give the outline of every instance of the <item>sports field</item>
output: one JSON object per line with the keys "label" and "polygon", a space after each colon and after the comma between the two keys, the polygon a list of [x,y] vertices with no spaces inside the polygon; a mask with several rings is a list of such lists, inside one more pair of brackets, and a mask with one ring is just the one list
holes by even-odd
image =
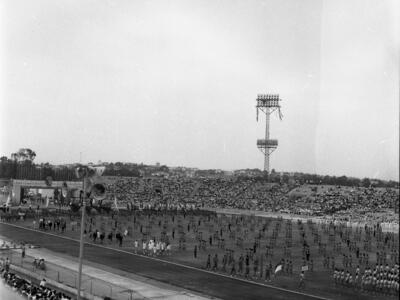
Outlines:
{"label": "sports field", "polygon": [[[364,234],[358,235],[351,229],[343,227],[339,229],[318,224],[290,222],[282,219],[247,216],[216,215],[212,213],[178,213],[152,212],[137,212],[128,215],[127,212],[106,216],[92,215],[87,218],[86,227],[86,242],[97,246],[86,246],[85,255],[86,259],[124,270],[220,298],[229,299],[258,298],[267,292],[271,299],[289,299],[294,294],[294,300],[304,296],[262,286],[260,284],[286,289],[333,299],[384,299],[394,297],[389,295],[367,293],[354,288],[335,284],[332,278],[333,270],[323,266],[324,252],[329,256],[334,256],[336,266],[342,268],[342,256],[351,252],[347,248],[345,239],[341,238],[344,234],[363,249]],[[67,223],[67,229],[65,233],[48,229],[44,232],[53,234],[49,239],[42,233],[27,232],[16,228],[11,229],[6,225],[1,225],[1,234],[22,241],[33,242],[49,249],[77,256],[78,252],[77,243],[71,241],[66,248],[66,242],[53,235],[59,235],[77,240],[79,235],[77,225],[72,231],[72,225],[78,220],[63,216]],[[158,255],[156,260],[142,256],[129,254],[134,252],[134,239],[139,241],[138,253],[142,254],[142,242],[150,239],[167,240],[172,246],[171,255]],[[224,254],[234,256],[237,272],[239,256],[249,255],[250,261],[249,279],[244,277],[244,271],[233,278],[229,277],[231,270],[231,264],[227,263],[224,272],[223,259]],[[283,257],[286,261],[292,261],[292,271],[279,272],[271,281],[265,281],[265,273],[268,265],[272,265],[274,270]],[[214,272],[205,271],[207,257],[210,253],[212,266],[214,256],[218,253],[218,270]],[[306,272],[306,288],[298,289],[300,269],[305,265],[309,266]],[[377,246],[376,240],[372,240],[372,247],[368,249],[370,265],[375,265]],[[104,240],[95,242],[88,236],[97,229],[105,234]],[[121,248],[115,241],[115,233],[122,232],[128,231]],[[13,222],[13,224],[33,228],[33,219]],[[308,263],[303,252],[304,242],[308,245],[310,256]],[[357,264],[354,253],[353,265],[345,268],[353,272]],[[107,237],[111,231],[114,237],[111,242]],[[194,255],[194,247],[197,247],[196,259]],[[158,259],[176,264],[166,264]],[[392,243],[398,241],[397,234]],[[320,245],[325,245],[325,250],[321,249]],[[254,271],[255,263],[258,267]],[[182,264],[193,268],[186,268]]]}

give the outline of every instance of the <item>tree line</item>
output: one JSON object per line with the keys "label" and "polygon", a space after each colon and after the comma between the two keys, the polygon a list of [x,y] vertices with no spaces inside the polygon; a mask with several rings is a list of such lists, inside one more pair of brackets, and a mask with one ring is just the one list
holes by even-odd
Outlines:
{"label": "tree line", "polygon": [[[28,148],[23,148],[11,154],[10,158],[4,156],[0,157],[0,178],[16,179],[44,180],[50,176],[53,180],[68,181],[76,180],[74,166],[54,166],[47,163],[35,164],[34,160],[36,156],[36,152]],[[279,173],[272,169],[271,173],[267,174],[257,169],[253,169],[251,173],[257,174],[254,178],[271,182],[291,184],[317,184],[362,187],[382,187],[399,188],[399,182],[365,178],[361,179],[352,177],[342,176],[335,176],[311,174],[297,172],[295,173]],[[117,162],[115,163],[103,163],[106,168],[102,176],[146,177],[161,172],[165,174],[169,174],[169,169],[166,165],[150,166],[142,164]],[[224,174],[219,170],[197,170],[195,176],[197,177],[219,175]],[[247,177],[239,174],[238,178]]]}
{"label": "tree line", "polygon": [[291,181],[300,184],[310,184],[333,185],[341,186],[362,187],[378,187],[395,188],[399,188],[399,182],[391,180],[387,181],[385,180],[365,178],[362,179],[353,177],[341,176],[336,176],[322,175],[302,173],[295,173],[291,174],[285,173],[282,175],[277,173],[272,170],[271,174],[268,176],[270,181],[277,182],[290,183]]}

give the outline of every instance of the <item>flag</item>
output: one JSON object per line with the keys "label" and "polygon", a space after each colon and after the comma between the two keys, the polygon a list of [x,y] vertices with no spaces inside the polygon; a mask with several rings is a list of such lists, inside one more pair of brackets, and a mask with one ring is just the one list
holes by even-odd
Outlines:
{"label": "flag", "polygon": [[304,265],[306,266],[302,266],[301,271],[308,271],[308,265]]}
{"label": "flag", "polygon": [[114,195],[114,201],[115,209],[118,210],[119,210],[118,207],[117,203],[117,199]]}
{"label": "flag", "polygon": [[283,116],[283,114],[282,114],[279,106],[278,111],[280,120],[282,120]]}
{"label": "flag", "polygon": [[280,263],[276,268],[274,273],[276,274],[277,273],[280,271],[282,271],[282,266]]}
{"label": "flag", "polygon": [[10,193],[7,198],[6,205],[7,208],[9,206],[11,201],[11,198]]}

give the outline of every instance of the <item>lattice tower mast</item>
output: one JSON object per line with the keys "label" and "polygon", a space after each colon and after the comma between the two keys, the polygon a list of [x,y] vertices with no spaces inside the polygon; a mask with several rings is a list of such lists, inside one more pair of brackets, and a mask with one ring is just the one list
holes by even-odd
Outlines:
{"label": "lattice tower mast", "polygon": [[270,164],[269,160],[272,153],[277,148],[278,144],[278,139],[270,139],[270,115],[276,111],[277,111],[280,119],[282,119],[282,114],[280,110],[280,102],[281,100],[277,94],[259,94],[256,99],[257,103],[256,107],[257,117],[258,122],[259,111],[263,112],[266,116],[266,120],[265,139],[257,139],[257,146],[260,151],[264,154],[264,170],[268,175],[270,168]]}

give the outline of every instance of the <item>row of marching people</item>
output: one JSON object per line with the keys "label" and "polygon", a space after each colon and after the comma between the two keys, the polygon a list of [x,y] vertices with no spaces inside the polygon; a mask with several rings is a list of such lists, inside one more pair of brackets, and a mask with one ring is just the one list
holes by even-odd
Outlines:
{"label": "row of marching people", "polygon": [[[141,253],[144,255],[153,256],[166,255],[170,255],[171,253],[171,244],[165,242],[157,241],[150,239],[149,241],[143,240],[142,241],[142,245],[141,249],[142,249]],[[139,241],[135,239],[134,244],[134,252],[135,254],[139,253]]]}
{"label": "row of marching people", "polygon": [[347,287],[351,287],[356,289],[360,289],[367,292],[378,293],[389,295],[399,295],[399,266],[396,264],[391,268],[387,266],[386,268],[378,265],[373,269],[368,266],[362,274],[361,273],[358,267],[354,275],[348,270],[341,269],[335,268],[333,275],[334,280],[336,285],[342,285]]}

